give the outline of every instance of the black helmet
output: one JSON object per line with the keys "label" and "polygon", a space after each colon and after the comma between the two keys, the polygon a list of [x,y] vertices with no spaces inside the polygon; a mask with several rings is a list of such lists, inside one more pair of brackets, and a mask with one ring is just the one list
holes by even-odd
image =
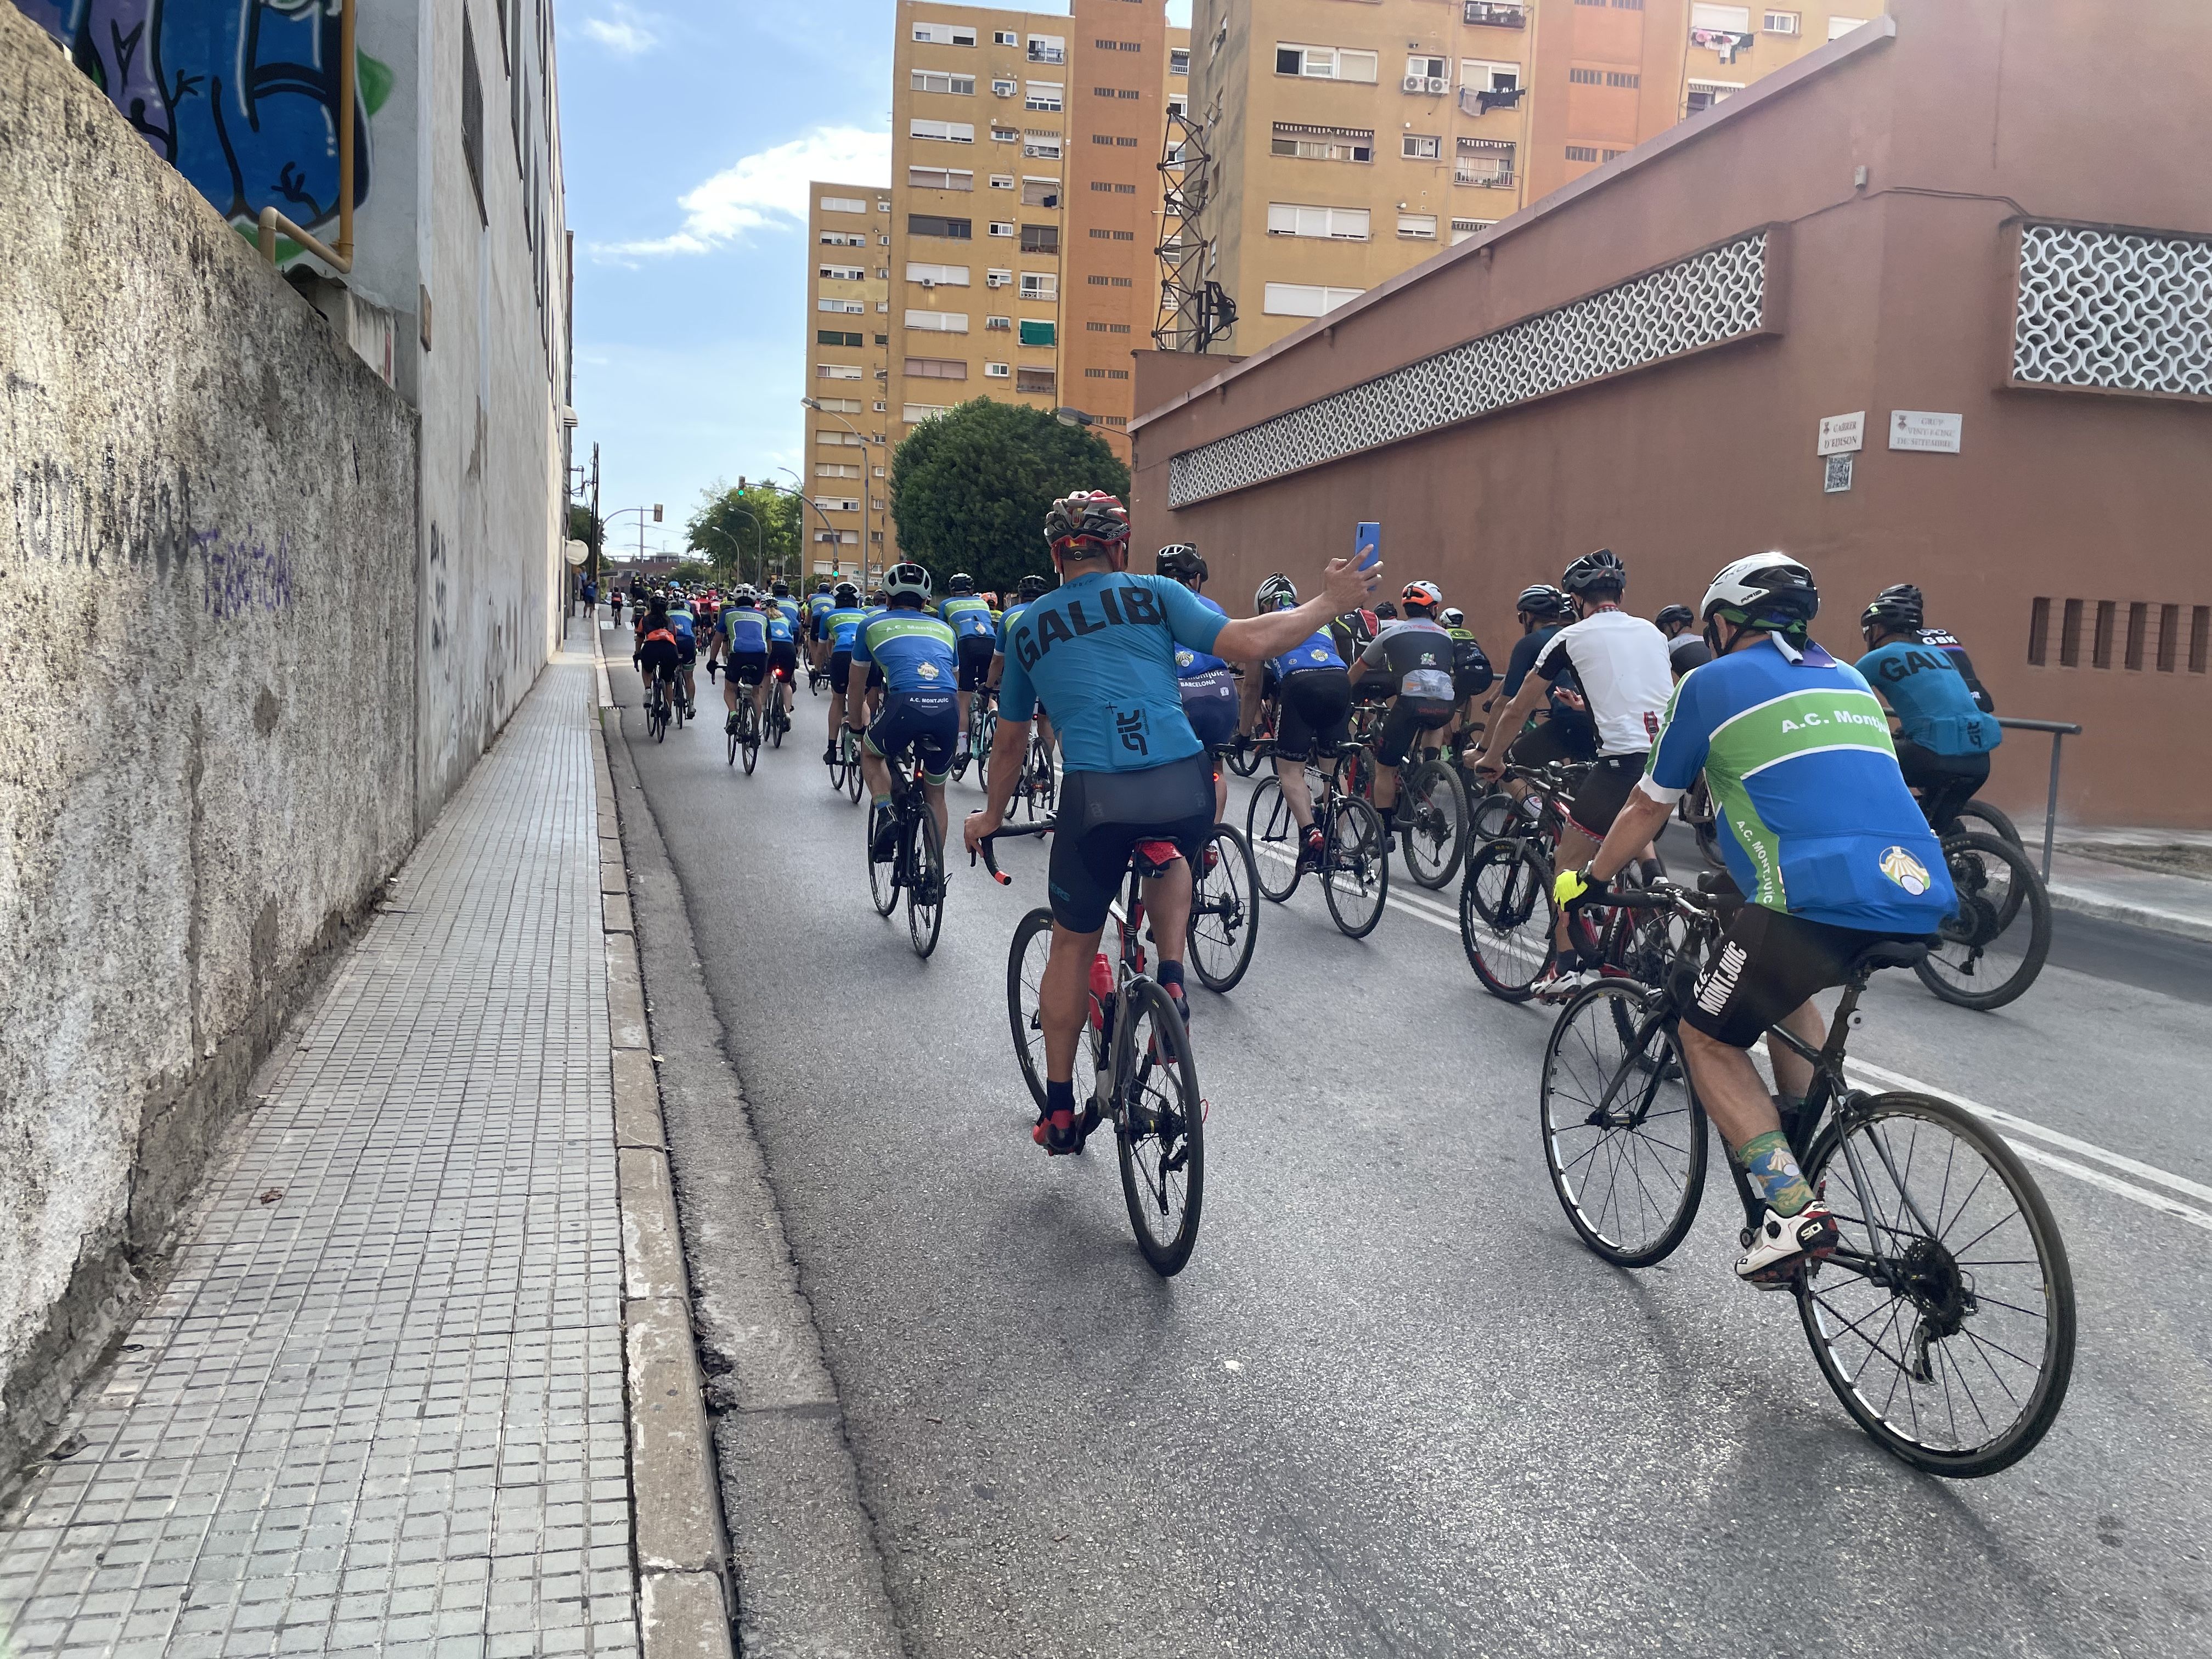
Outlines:
{"label": "black helmet", "polygon": [[1516,600],[1516,611],[1540,621],[1555,618],[1565,614],[1568,607],[1566,597],[1560,590],[1547,584],[1534,584],[1522,590]]}
{"label": "black helmet", "polygon": [[1685,605],[1671,604],[1661,608],[1654,618],[1655,623],[1664,632],[1671,627],[1677,629],[1688,628],[1696,623],[1695,614]]}
{"label": "black helmet", "polygon": [[1923,598],[1919,587],[1908,584],[1896,584],[1881,590],[1862,614],[1861,625],[1863,633],[1877,627],[1887,632],[1915,633],[1923,625]]}
{"label": "black helmet", "polygon": [[1374,606],[1374,613],[1378,619],[1388,620],[1400,619],[1400,612],[1398,605],[1395,602],[1384,601]]}
{"label": "black helmet", "polygon": [[858,604],[860,598],[859,589],[853,582],[841,581],[836,586],[832,595],[834,603],[840,607],[850,607]]}
{"label": "black helmet", "polygon": [[1209,575],[1207,566],[1193,544],[1171,544],[1160,549],[1157,556],[1156,569],[1158,574],[1182,582],[1202,581]]}
{"label": "black helmet", "polygon": [[1817,614],[1820,593],[1808,568],[1786,555],[1771,551],[1734,561],[1717,574],[1707,591],[1701,610],[1708,623],[1717,616],[1738,624],[1788,631],[1801,631]]}
{"label": "black helmet", "polygon": [[1082,539],[1125,544],[1131,532],[1127,510],[1116,496],[1103,492],[1077,491],[1054,502],[1044,521],[1043,533],[1048,546],[1056,550],[1067,543]]}
{"label": "black helmet", "polygon": [[975,590],[974,578],[967,573],[959,572],[952,574],[948,580],[947,592],[949,596],[963,596],[974,594]]}
{"label": "black helmet", "polygon": [[1048,590],[1048,579],[1042,575],[1030,574],[1021,578],[1018,586],[1018,599],[1023,602],[1032,601],[1042,596]]}
{"label": "black helmet", "polygon": [[818,592],[824,592],[831,591],[832,586],[830,579],[825,575],[817,579],[815,591]]}
{"label": "black helmet", "polygon": [[1583,595],[1608,590],[1617,594],[1626,588],[1625,564],[1608,549],[1601,548],[1572,562],[1563,573],[1559,586],[1570,595]]}
{"label": "black helmet", "polygon": [[780,578],[772,582],[770,592],[773,597],[780,599],[789,597],[790,590],[787,582]]}

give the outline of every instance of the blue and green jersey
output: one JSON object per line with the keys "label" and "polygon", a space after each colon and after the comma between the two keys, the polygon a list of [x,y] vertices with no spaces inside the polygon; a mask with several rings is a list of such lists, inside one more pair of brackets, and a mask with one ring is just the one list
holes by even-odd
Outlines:
{"label": "blue and green jersey", "polygon": [[952,629],[957,639],[964,641],[970,638],[995,639],[996,630],[988,603],[976,595],[948,596],[938,606],[939,616]]}
{"label": "blue and green jersey", "polygon": [[882,667],[886,690],[893,696],[950,692],[956,687],[955,631],[946,621],[915,608],[893,608],[875,611],[856,628],[851,659],[855,670],[874,664]]}
{"label": "blue and green jersey", "polygon": [[817,620],[817,637],[830,641],[833,653],[848,653],[853,650],[856,629],[869,613],[859,606],[833,608],[820,614]]}

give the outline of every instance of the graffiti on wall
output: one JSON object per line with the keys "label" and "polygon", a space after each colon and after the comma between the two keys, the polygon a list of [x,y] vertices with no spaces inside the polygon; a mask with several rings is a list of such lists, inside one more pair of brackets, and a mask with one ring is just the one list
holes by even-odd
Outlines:
{"label": "graffiti on wall", "polygon": [[273,550],[250,524],[242,535],[228,533],[219,528],[194,532],[191,539],[203,556],[203,613],[217,621],[235,621],[259,612],[273,613],[290,610],[294,595],[294,567],[289,537],[281,534]]}
{"label": "graffiti on wall", "polygon": [[[262,207],[272,206],[307,229],[322,234],[336,224],[339,196],[337,124],[341,18],[338,0],[15,0],[19,8],[54,36],[152,147],[245,234],[252,234]],[[386,64],[356,52],[356,210],[367,202],[372,181],[370,123],[392,91],[392,75]]]}

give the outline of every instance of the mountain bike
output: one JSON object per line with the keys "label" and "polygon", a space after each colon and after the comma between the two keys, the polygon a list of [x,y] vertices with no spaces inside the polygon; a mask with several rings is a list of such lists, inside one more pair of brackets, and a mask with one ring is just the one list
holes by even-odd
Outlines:
{"label": "mountain bike", "polygon": [[[1807,1177],[1833,1212],[1841,1240],[1836,1250],[1788,1282],[1818,1366],[1844,1408],[1884,1449],[1921,1469],[1960,1479],[1991,1474],[2023,1457],[2046,1433],[2065,1398],[2075,1345],[2075,1297],[2066,1250],[2042,1194],[2006,1140],[1979,1116],[1948,1102],[1907,1091],[1869,1095],[1847,1084],[1844,1052],[1867,983],[1881,969],[1918,965],[1926,945],[1881,941],[1853,962],[1824,1044],[1816,1048],[1778,1025],[1766,1034],[1812,1065],[1814,1081],[1801,1108],[1782,1111],[1783,1128]],[[1721,933],[1721,902],[1669,884],[1614,896],[1618,905],[1671,914],[1689,930],[1690,942],[1657,988],[1613,978],[1585,988],[1565,1004],[1546,1047],[1539,1094],[1544,1155],[1555,1191],[1572,1227],[1591,1251],[1619,1267],[1642,1267],[1663,1261],[1687,1235],[1704,1191],[1708,1147],[1705,1115],[1681,1057],[1678,1026],[1704,956]],[[1759,1215],[1746,1177],[1723,1154],[1750,1225]]]}
{"label": "mountain bike", "polygon": [[[1390,845],[1375,807],[1347,785],[1365,763],[1366,748],[1358,740],[1348,739],[1336,745],[1329,769],[1308,762],[1306,775],[1316,825],[1322,831],[1322,852],[1317,872],[1331,916],[1346,936],[1359,939],[1373,931],[1383,912],[1388,891]],[[1272,772],[1254,790],[1247,808],[1246,838],[1261,864],[1255,869],[1258,890],[1273,902],[1286,902],[1303,877],[1304,836],[1281,788],[1279,776]]]}
{"label": "mountain bike", "polygon": [[872,822],[866,829],[872,899],[878,915],[888,918],[897,907],[902,892],[906,896],[910,941],[917,956],[926,960],[933,951],[941,927],[945,884],[943,840],[918,768],[908,771],[903,753],[884,757],[890,775],[891,796],[888,811],[896,827],[892,854],[887,860],[874,857]]}
{"label": "mountain bike", "polygon": [[[1138,1246],[1156,1273],[1170,1277],[1186,1266],[1196,1242],[1203,1200],[1205,1102],[1200,1093],[1189,1033],[1167,993],[1146,973],[1141,882],[1164,872],[1182,854],[1170,843],[1142,842],[1133,852],[1127,889],[1115,911],[1121,932],[1110,995],[1103,990],[1104,952],[1094,970],[1087,1030],[1078,1042],[1075,1078],[1085,1134],[1102,1120],[1113,1125],[1125,1202]],[[1041,1115],[1046,1109],[1046,1058],[1039,1008],[1041,982],[1051,945],[1051,910],[1041,907],[1027,915],[1013,933],[1007,968],[1008,1012],[1017,1059]],[[981,854],[994,882],[1010,884],[991,852],[994,840],[1052,833],[1050,819],[1038,824],[1002,829],[986,840]]]}

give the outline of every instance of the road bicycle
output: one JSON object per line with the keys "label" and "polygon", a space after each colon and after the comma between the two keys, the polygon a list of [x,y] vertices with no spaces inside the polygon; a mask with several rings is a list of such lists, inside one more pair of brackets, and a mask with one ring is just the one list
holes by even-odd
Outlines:
{"label": "road bicycle", "polygon": [[887,860],[874,856],[874,823],[867,825],[866,848],[868,854],[872,901],[878,915],[888,918],[897,907],[902,892],[906,896],[910,942],[917,956],[926,960],[933,951],[941,927],[945,887],[943,839],[918,768],[908,771],[905,752],[884,757],[891,781],[890,803],[886,810],[895,826],[892,855]]}
{"label": "road bicycle", "polygon": [[[1118,951],[1107,990],[1108,964],[1102,951],[1093,968],[1089,1020],[1077,1046],[1075,1079],[1079,1101],[1088,1100],[1078,1121],[1085,1135],[1103,1120],[1113,1126],[1125,1201],[1137,1244],[1149,1264],[1162,1278],[1175,1275],[1187,1264],[1196,1242],[1203,1200],[1206,1103],[1200,1096],[1189,1032],[1167,994],[1147,973],[1141,882],[1164,872],[1181,855],[1171,843],[1146,842],[1133,848],[1124,895],[1113,912],[1120,925]],[[1008,1011],[1018,1061],[1042,1119],[1046,1103],[1046,1057],[1039,1008],[1041,982],[1049,954],[1054,921],[1048,908],[1029,912],[1013,933],[1007,968]],[[1052,833],[1050,819],[1038,824],[1004,829],[986,838],[981,854],[994,880],[1005,886],[1012,879],[999,869],[990,844],[996,840]]]}
{"label": "road bicycle", "polygon": [[682,721],[681,700],[676,696],[672,672],[662,668],[654,672],[648,692],[647,712],[647,731],[656,742],[664,741],[672,720],[680,726]]}
{"label": "road bicycle", "polygon": [[2047,957],[2052,931],[2051,905],[2043,880],[2024,850],[1996,833],[1963,828],[1963,819],[1955,817],[1941,838],[1944,859],[1957,896],[1957,909],[1943,921],[1935,948],[1916,965],[1916,975],[1939,1000],[1983,1012],[2014,1002],[2033,985]]}
{"label": "road bicycle", "polygon": [[[1881,941],[1852,962],[1825,1042],[1817,1048],[1778,1025],[1766,1034],[1812,1066],[1814,1081],[1801,1107],[1782,1110],[1783,1129],[1807,1177],[1833,1213],[1841,1240],[1833,1253],[1787,1281],[1818,1366],[1844,1408],[1883,1449],[1922,1470],[1960,1478],[1993,1474],[2027,1454],[2048,1431],[2065,1397],[2075,1346],[2075,1297],[2066,1250],[2041,1192],[2006,1141],[1981,1117],[1948,1102],[1908,1091],[1868,1095],[1845,1079],[1845,1042],[1860,1024],[1859,1000],[1875,972],[1921,962],[1926,945]],[[1552,1030],[1542,1063],[1539,1109],[1547,1169],[1571,1226],[1591,1251],[1621,1267],[1647,1267],[1666,1258],[1689,1232],[1705,1189],[1708,1148],[1705,1114],[1682,1061],[1678,1028],[1703,957],[1719,937],[1725,902],[1667,884],[1613,896],[1617,905],[1671,915],[1688,931],[1688,940],[1658,987],[1603,979],[1568,1000]],[[1743,1174],[1723,1152],[1749,1225],[1760,1215]]]}
{"label": "road bicycle", "polygon": [[1236,747],[1229,750],[1226,758],[1230,769],[1240,777],[1249,778],[1254,775],[1265,758],[1272,756],[1277,726],[1279,699],[1272,696],[1263,700],[1253,733],[1240,733]]}
{"label": "road bicycle", "polygon": [[734,726],[726,732],[728,763],[733,764],[742,756],[745,773],[750,775],[755,769],[761,742],[761,733],[758,715],[750,696],[741,685],[738,708],[733,711]]}
{"label": "road bicycle", "polygon": [[1438,748],[1425,749],[1421,762],[1401,777],[1395,817],[1407,874],[1419,886],[1431,890],[1441,889],[1458,872],[1467,849],[1472,812],[1468,793],[1456,769],[1441,758]]}
{"label": "road bicycle", "polygon": [[1253,899],[1257,888],[1257,870],[1246,836],[1228,823],[1217,823],[1210,832],[1194,876],[1194,891],[1188,935],[1188,962],[1203,984],[1214,992],[1225,994],[1242,981],[1255,951],[1260,915]]}
{"label": "road bicycle", "polygon": [[787,675],[779,673],[772,676],[765,716],[765,728],[770,745],[780,750],[785,737],[791,730],[791,720],[784,704],[783,688],[790,683]]}
{"label": "road bicycle", "polygon": [[[1489,994],[1511,1002],[1527,1000],[1555,954],[1558,914],[1551,892],[1557,841],[1566,823],[1566,806],[1585,768],[1570,763],[1553,763],[1540,768],[1507,766],[1504,775],[1526,786],[1518,800],[1501,789],[1496,797],[1510,804],[1502,817],[1487,804],[1475,814],[1476,823],[1494,822],[1501,833],[1469,851],[1460,894],[1459,917],[1463,951],[1478,979]],[[1578,950],[1596,941],[1577,938]]]}
{"label": "road bicycle", "polygon": [[[1316,825],[1322,831],[1322,850],[1317,871],[1331,918],[1347,937],[1360,939],[1373,931],[1383,911],[1388,895],[1390,843],[1374,806],[1354,789],[1368,764],[1366,746],[1354,738],[1335,744],[1328,768],[1310,761],[1304,769]],[[1306,868],[1302,860],[1305,837],[1273,770],[1255,789],[1248,804],[1245,836],[1256,858],[1255,882],[1261,894],[1273,902],[1285,902],[1295,890]]]}
{"label": "road bicycle", "polygon": [[1043,739],[1033,721],[1029,732],[1022,765],[1008,808],[1009,817],[1018,811],[1032,820],[1053,814],[1056,800],[1056,775],[1053,748]]}
{"label": "road bicycle", "polygon": [[954,759],[951,775],[961,779],[971,763],[976,767],[978,787],[988,791],[988,758],[999,722],[994,694],[988,687],[979,687],[971,696],[969,716],[962,749]]}
{"label": "road bicycle", "polygon": [[841,724],[829,766],[830,786],[834,793],[845,793],[854,803],[860,799],[864,782],[858,740],[849,725]]}

